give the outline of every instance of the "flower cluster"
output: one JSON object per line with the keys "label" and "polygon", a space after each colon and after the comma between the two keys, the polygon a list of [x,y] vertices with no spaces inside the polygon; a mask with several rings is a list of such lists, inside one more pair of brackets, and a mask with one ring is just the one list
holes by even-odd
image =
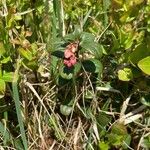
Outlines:
{"label": "flower cluster", "polygon": [[75,55],[75,53],[77,49],[78,44],[76,43],[73,43],[69,44],[66,48],[64,52],[64,64],[68,67],[70,68],[71,67],[75,65],[77,61],[77,59]]}

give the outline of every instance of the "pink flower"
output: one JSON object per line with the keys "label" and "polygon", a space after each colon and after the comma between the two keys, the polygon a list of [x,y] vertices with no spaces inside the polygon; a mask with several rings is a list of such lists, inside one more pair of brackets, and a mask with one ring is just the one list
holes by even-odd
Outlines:
{"label": "pink flower", "polygon": [[75,54],[75,52],[77,48],[77,44],[72,43],[70,44],[66,47],[66,48],[64,52],[64,64],[68,67],[70,68],[71,67],[75,65],[77,61]]}
{"label": "pink flower", "polygon": [[66,58],[70,58],[70,57],[74,56],[74,54],[71,50],[67,49],[66,49],[64,53],[64,57]]}
{"label": "pink flower", "polygon": [[64,64],[68,67],[70,68],[72,65],[70,61],[68,60],[64,60]]}
{"label": "pink flower", "polygon": [[76,58],[77,57],[73,56],[68,59],[64,59],[64,63],[66,66],[70,68],[71,67],[75,65],[77,61],[76,62]]}
{"label": "pink flower", "polygon": [[77,61],[76,62],[76,57],[75,56],[70,58],[70,63],[73,65],[75,65]]}

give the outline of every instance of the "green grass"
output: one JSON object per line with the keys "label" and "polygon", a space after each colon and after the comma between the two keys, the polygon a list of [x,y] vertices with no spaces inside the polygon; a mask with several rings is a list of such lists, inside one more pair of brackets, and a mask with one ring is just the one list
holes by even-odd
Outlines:
{"label": "green grass", "polygon": [[20,102],[18,87],[18,82],[19,74],[18,74],[19,72],[21,60],[18,59],[18,61],[14,75],[14,78],[12,83],[13,97],[15,102],[15,106],[18,120],[20,130],[22,141],[23,141],[24,149],[27,150],[28,148],[27,140],[25,131],[24,126],[22,114]]}

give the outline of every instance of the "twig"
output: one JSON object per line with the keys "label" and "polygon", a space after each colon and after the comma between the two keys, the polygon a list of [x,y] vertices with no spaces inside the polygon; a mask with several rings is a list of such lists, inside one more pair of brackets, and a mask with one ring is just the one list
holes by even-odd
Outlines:
{"label": "twig", "polygon": [[125,115],[125,112],[127,108],[129,102],[131,98],[132,94],[130,95],[129,96],[123,103],[120,115],[120,118],[123,118],[121,117]]}

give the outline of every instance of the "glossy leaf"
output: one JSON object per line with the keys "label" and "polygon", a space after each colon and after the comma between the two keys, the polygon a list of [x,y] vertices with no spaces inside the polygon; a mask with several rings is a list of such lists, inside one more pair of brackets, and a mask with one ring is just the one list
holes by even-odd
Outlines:
{"label": "glossy leaf", "polygon": [[103,51],[103,47],[99,44],[93,41],[84,41],[82,42],[81,43],[81,47],[84,49],[81,51],[86,52],[88,52],[94,56],[96,58],[101,58],[102,56]]}
{"label": "glossy leaf", "polygon": [[82,51],[85,52],[86,52],[86,51],[95,56],[95,58],[101,58],[103,52],[103,48],[102,45],[98,44],[100,43],[95,42],[95,36],[92,34],[87,32],[83,32],[81,36],[80,46],[82,47]]}
{"label": "glossy leaf", "polygon": [[83,66],[85,70],[85,71],[93,73],[102,73],[103,67],[101,62],[97,59],[88,59],[90,60],[86,60],[82,62]]}
{"label": "glossy leaf", "polygon": [[52,55],[58,58],[62,58],[63,60],[64,56],[64,52],[59,50],[55,50],[57,51],[52,52]]}
{"label": "glossy leaf", "polygon": [[143,59],[138,62],[138,67],[146,74],[150,75],[150,56],[147,57]]}
{"label": "glossy leaf", "polygon": [[69,68],[65,66],[62,66],[64,67],[60,68],[60,74],[62,78],[69,80],[73,78],[73,73],[74,67],[70,68]]}
{"label": "glossy leaf", "polygon": [[82,42],[88,43],[89,42],[93,42],[95,39],[94,35],[90,33],[86,32],[83,32],[81,35],[81,44],[82,46]]}
{"label": "glossy leaf", "polygon": [[134,51],[130,54],[129,59],[131,62],[131,63],[135,65],[136,64],[142,59],[148,56],[149,54],[150,56],[150,51],[147,47],[145,43],[143,44],[142,44],[136,47]]}
{"label": "glossy leaf", "polygon": [[13,81],[14,73],[12,72],[4,72],[2,78],[5,82],[12,82]]}
{"label": "glossy leaf", "polygon": [[81,65],[82,64],[78,63],[73,66],[74,67],[69,68],[65,66],[64,66],[60,68],[60,74],[62,78],[69,80],[76,76],[80,70],[81,69]]}
{"label": "glossy leaf", "polygon": [[74,72],[73,70],[74,76],[78,76],[76,75],[80,72],[81,68],[81,63],[79,62],[75,64],[74,67]]}
{"label": "glossy leaf", "polygon": [[130,81],[133,77],[132,70],[129,68],[125,68],[123,69],[118,71],[118,76],[119,80],[126,81]]}

